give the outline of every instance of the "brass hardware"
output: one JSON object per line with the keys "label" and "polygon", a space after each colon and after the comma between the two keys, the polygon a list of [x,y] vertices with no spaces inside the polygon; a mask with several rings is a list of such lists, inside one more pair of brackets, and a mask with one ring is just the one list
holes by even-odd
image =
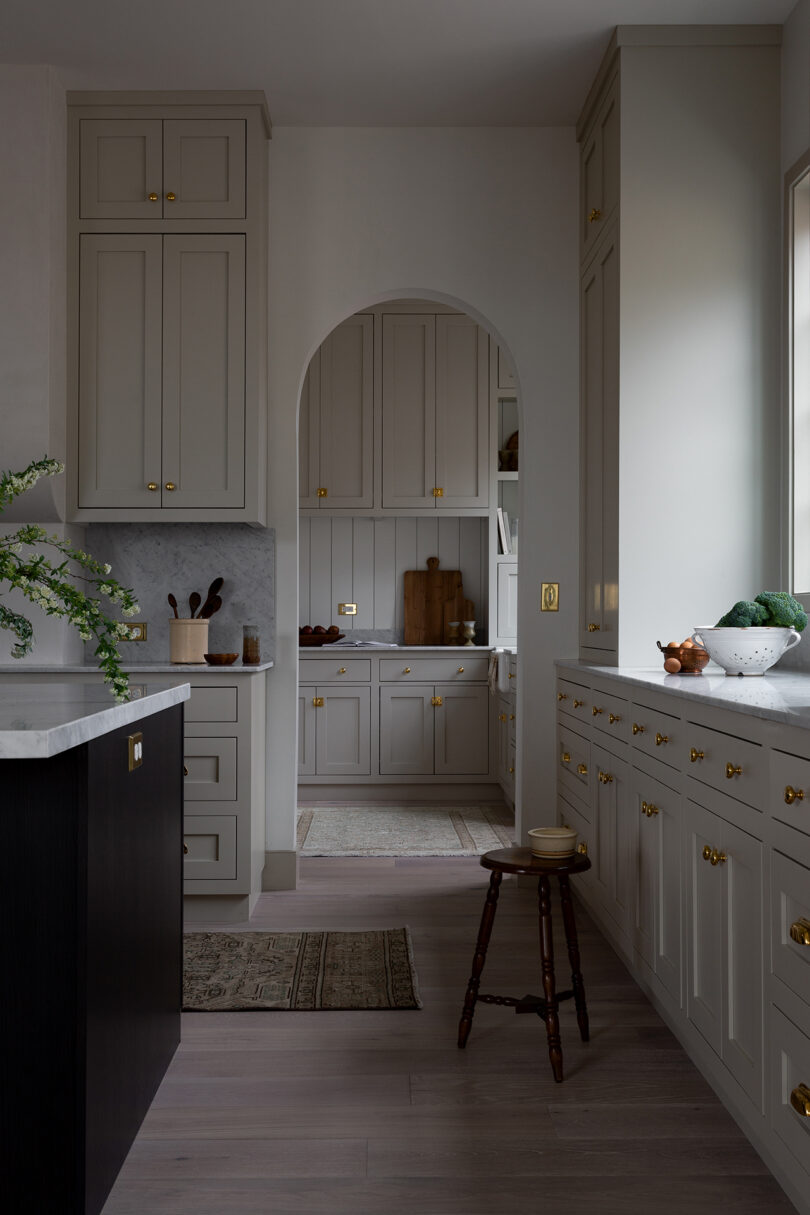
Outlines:
{"label": "brass hardware", "polygon": [[545,612],[551,611],[555,612],[559,611],[559,583],[555,582],[551,583],[543,582],[541,585],[541,598],[540,611]]}
{"label": "brass hardware", "polygon": [[583,856],[587,856],[588,852],[587,843],[583,841],[577,845],[577,853]]}
{"label": "brass hardware", "polygon": [[176,194],[173,192],[168,192],[165,197],[167,201],[172,202],[176,200]]}
{"label": "brass hardware", "polygon": [[148,194],[148,201],[155,202],[159,200],[159,195],[153,191]]}
{"label": "brass hardware", "polygon": [[439,487],[434,487],[432,491],[434,498],[440,498],[444,496],[444,492],[443,488]]}
{"label": "brass hardware", "polygon": [[636,723],[633,723],[632,728],[632,732],[634,736],[645,732],[645,727]]}
{"label": "brass hardware", "polygon": [[571,755],[567,752],[562,752],[561,758],[563,763],[571,763]]}
{"label": "brass hardware", "polygon": [[609,723],[614,724],[621,721],[621,716],[613,714],[614,713],[609,713]]}
{"label": "brass hardware", "polygon": [[[508,675],[508,679],[511,679],[509,680],[516,678],[515,674],[513,673],[509,673]],[[580,702],[583,703],[585,702]]]}
{"label": "brass hardware", "polygon": [[793,804],[796,800],[800,801],[804,800],[805,794],[803,789],[795,789],[788,784],[785,788],[784,799],[785,803],[789,805]]}
{"label": "brass hardware", "polygon": [[696,748],[692,747],[689,754],[690,756],[690,762],[696,762],[705,758],[705,753],[701,750],[697,750]]}
{"label": "brass hardware", "polygon": [[431,698],[431,705],[435,707],[440,707],[443,703],[443,698],[440,696],[435,696]]}
{"label": "brass hardware", "polygon": [[510,766],[508,769],[509,774],[514,774],[515,770],[515,768]]}
{"label": "brass hardware", "polygon": [[641,813],[645,815],[647,814],[648,805],[646,801],[642,800],[641,805]]}
{"label": "brass hardware", "polygon": [[147,489],[152,492],[158,491],[159,487],[158,483],[152,481],[147,484]]}
{"label": "brass hardware", "polygon": [[598,777],[601,784],[606,784],[613,783],[614,777],[610,774],[605,772],[599,771]]}
{"label": "brass hardware", "polygon": [[601,625],[597,623],[588,623],[587,628],[588,632],[593,633],[601,630]]}
{"label": "brass hardware", "polygon": [[459,666],[457,669],[457,673],[462,673],[464,672],[464,668],[463,666]]}
{"label": "brass hardware", "polygon": [[711,859],[712,851],[711,847],[709,845],[705,845],[702,851],[702,855],[703,859],[707,861]]}
{"label": "brass hardware", "polygon": [[557,697],[558,701],[562,701],[568,699],[568,694],[562,692],[558,692]]}
{"label": "brass hardware", "polygon": [[577,773],[582,776],[586,776],[588,772],[587,767],[584,763],[579,763],[577,766]]}
{"label": "brass hardware", "polygon": [[500,713],[499,716],[498,720],[502,722],[506,722],[507,720],[507,715],[504,713]]}
{"label": "brass hardware", "polygon": [[337,609],[338,615],[351,616],[357,616],[357,603],[347,602],[345,603],[339,603]]}
{"label": "brass hardware", "polygon": [[130,772],[141,766],[143,761],[143,735],[141,731],[128,736],[128,769]]}
{"label": "brass hardware", "polygon": [[411,669],[409,666],[405,666],[407,667],[403,668],[403,673],[406,674],[411,673]]}
{"label": "brass hardware", "polygon": [[603,709],[599,707],[594,706],[592,709],[592,715],[595,717],[603,713]]}
{"label": "brass hardware", "polygon": [[600,209],[594,208],[590,211],[588,218],[588,222],[591,223],[598,222],[602,217],[602,213]]}
{"label": "brass hardware", "polygon": [[176,484],[172,481],[167,481],[164,487],[167,491],[171,492],[176,489]]}
{"label": "brass hardware", "polygon": [[649,803],[645,812],[647,817],[653,817],[659,813],[659,808],[652,803]]}
{"label": "brass hardware", "polygon": [[790,928],[790,938],[799,945],[810,946],[810,920],[805,918],[801,918],[793,923]]}
{"label": "brass hardware", "polygon": [[187,855],[189,851],[188,846],[184,841],[183,846],[183,855]]}
{"label": "brass hardware", "polygon": [[328,489],[325,487],[320,487],[316,489],[316,494],[318,498],[326,498],[328,495]]}
{"label": "brass hardware", "polygon": [[790,1102],[793,1108],[801,1115],[805,1117],[810,1117],[810,1087],[804,1084],[799,1084],[791,1093],[790,1098]]}
{"label": "brass hardware", "polygon": [[344,667],[340,667],[337,673],[341,675],[346,673],[346,668]]}
{"label": "brass hardware", "polygon": [[184,777],[188,777],[189,775],[189,770],[186,764],[184,764],[183,767],[183,773]]}
{"label": "brass hardware", "polygon": [[324,697],[313,697],[312,703],[315,708],[324,707],[325,701]]}
{"label": "brass hardware", "polygon": [[661,732],[656,732],[655,738],[655,742],[657,746],[668,743],[669,737],[660,733]]}
{"label": "brass hardware", "polygon": [[573,703],[573,707],[576,708],[582,707],[585,703],[584,700],[579,700],[574,697]]}
{"label": "brass hardware", "polygon": [[723,852],[719,852],[715,849],[713,849],[710,856],[710,862],[712,866],[725,863],[727,860],[727,855]]}
{"label": "brass hardware", "polygon": [[733,766],[730,762],[726,764],[725,771],[726,777],[730,779],[737,775],[743,774],[741,766]]}
{"label": "brass hardware", "polygon": [[509,719],[510,721],[514,721],[516,719],[516,715],[514,713],[510,713],[512,714],[509,714]]}

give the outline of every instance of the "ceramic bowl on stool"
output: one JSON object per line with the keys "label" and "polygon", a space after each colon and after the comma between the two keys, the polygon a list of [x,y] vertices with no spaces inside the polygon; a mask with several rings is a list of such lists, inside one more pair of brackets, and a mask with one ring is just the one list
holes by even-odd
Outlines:
{"label": "ceramic bowl on stool", "polygon": [[535,856],[545,859],[555,859],[572,855],[575,850],[577,839],[577,831],[569,827],[556,826],[534,828],[528,831],[531,852]]}

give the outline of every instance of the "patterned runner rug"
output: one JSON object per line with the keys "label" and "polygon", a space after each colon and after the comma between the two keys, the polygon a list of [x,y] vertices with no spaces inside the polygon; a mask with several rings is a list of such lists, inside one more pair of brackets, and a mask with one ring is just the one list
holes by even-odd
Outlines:
{"label": "patterned runner rug", "polygon": [[449,806],[423,805],[346,805],[298,808],[297,845],[302,855],[317,856],[453,856],[481,854],[496,848],[512,846],[514,819],[510,810],[504,805]]}
{"label": "patterned runner rug", "polygon": [[409,930],[403,927],[388,930],[257,933],[189,933],[184,935],[183,1009],[187,1011],[420,1009]]}

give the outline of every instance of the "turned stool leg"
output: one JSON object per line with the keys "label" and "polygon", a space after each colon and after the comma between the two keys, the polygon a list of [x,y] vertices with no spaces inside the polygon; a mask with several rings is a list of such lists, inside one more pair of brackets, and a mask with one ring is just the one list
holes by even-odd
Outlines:
{"label": "turned stool leg", "polygon": [[563,1061],[559,1031],[558,1008],[555,989],[550,888],[548,876],[541,876],[538,882],[542,976],[545,1001],[545,1016],[549,1053],[555,1081],[563,1082]]}
{"label": "turned stool leg", "polygon": [[589,1042],[589,1025],[584,986],[580,968],[580,959],[574,911],[568,875],[560,874],[559,879],[560,895],[569,959],[572,971],[572,983],[578,1024],[582,1041]]}
{"label": "turned stool leg", "polygon": [[492,870],[489,886],[482,915],[472,969],[465,997],[462,1015],[459,1023],[458,1048],[464,1048],[471,1028],[481,975],[483,969],[496,911],[500,885],[502,880],[502,871]]}

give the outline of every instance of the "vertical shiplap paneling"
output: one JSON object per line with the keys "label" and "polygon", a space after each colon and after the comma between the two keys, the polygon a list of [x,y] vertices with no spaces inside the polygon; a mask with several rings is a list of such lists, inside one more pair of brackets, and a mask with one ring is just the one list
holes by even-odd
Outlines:
{"label": "vertical shiplap paneling", "polygon": [[481,529],[487,523],[479,518],[460,518],[459,522],[460,526],[460,568],[462,572],[465,597],[473,601],[477,620],[480,613],[483,597],[483,574],[481,560]]}
{"label": "vertical shiplap paneling", "polygon": [[393,518],[373,520],[374,546],[373,550],[374,570],[374,629],[394,630],[397,626],[398,590],[396,554],[396,522]]}
{"label": "vertical shiplap paneling", "polygon": [[[351,517],[332,517],[331,584],[331,598],[328,605],[324,607],[324,624],[338,623],[338,602],[353,602],[353,534]],[[349,631],[355,627],[355,617],[340,617],[341,631]]]}
{"label": "vertical shiplap paneling", "polygon": [[396,588],[395,592],[396,604],[396,628],[404,630],[404,571],[417,568],[417,518],[397,518],[396,523]]}
{"label": "vertical shiplap paneling", "polygon": [[489,534],[490,521],[486,519],[480,519],[479,546],[480,568],[480,606],[476,603],[476,611],[478,619],[479,634],[483,633],[484,642],[488,637],[489,597],[489,545],[490,541]]}
{"label": "vertical shiplap paneling", "polygon": [[299,628],[309,623],[310,613],[310,573],[311,569],[310,548],[310,518],[299,518]]}
{"label": "vertical shiplap paneling", "polygon": [[447,517],[437,516],[437,547],[436,554],[440,560],[440,569],[461,569],[459,545],[459,525],[461,521],[455,517]]}
{"label": "vertical shiplap paneling", "polygon": [[310,624],[315,625],[320,624],[327,628],[330,623],[332,596],[332,520],[328,515],[311,517],[310,549]]}
{"label": "vertical shiplap paneling", "polygon": [[413,568],[420,570],[426,570],[428,557],[438,556],[438,519],[434,517],[426,518],[417,518],[416,563]]}
{"label": "vertical shiplap paneling", "polygon": [[375,524],[373,519],[360,517],[351,520],[353,553],[352,560],[352,600],[357,603],[357,614],[353,619],[353,627],[359,629],[373,629],[375,625],[375,608],[374,589],[375,585],[374,562],[374,536]]}

